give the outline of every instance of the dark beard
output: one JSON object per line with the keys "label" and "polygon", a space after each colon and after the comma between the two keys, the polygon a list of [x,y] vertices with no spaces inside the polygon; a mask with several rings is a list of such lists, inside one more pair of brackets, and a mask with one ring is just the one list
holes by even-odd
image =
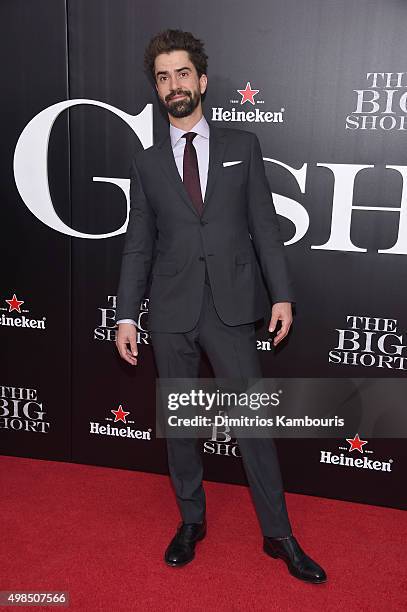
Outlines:
{"label": "dark beard", "polygon": [[170,115],[176,118],[180,118],[188,116],[192,114],[192,113],[198,105],[200,100],[201,95],[197,95],[194,99],[189,92],[181,92],[187,97],[181,100],[177,100],[173,102],[171,100],[163,103],[166,109]]}

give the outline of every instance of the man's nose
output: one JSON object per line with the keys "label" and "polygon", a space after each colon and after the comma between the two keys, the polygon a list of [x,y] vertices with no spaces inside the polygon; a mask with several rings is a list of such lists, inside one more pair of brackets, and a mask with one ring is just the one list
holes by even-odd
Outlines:
{"label": "man's nose", "polygon": [[170,75],[169,78],[169,85],[171,92],[175,91],[177,88],[177,83],[176,78],[174,75]]}

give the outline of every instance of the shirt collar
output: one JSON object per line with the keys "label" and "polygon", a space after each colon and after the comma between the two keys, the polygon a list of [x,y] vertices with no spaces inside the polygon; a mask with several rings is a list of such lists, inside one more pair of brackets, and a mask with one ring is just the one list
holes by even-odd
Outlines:
{"label": "shirt collar", "polygon": [[[201,118],[189,131],[193,131],[205,138],[209,138],[209,125],[203,114]],[[174,126],[170,123],[170,136],[172,148],[178,143],[183,134],[188,132]]]}

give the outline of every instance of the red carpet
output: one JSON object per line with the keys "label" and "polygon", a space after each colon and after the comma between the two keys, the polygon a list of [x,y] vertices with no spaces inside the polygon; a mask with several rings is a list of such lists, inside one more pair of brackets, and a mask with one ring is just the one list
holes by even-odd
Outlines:
{"label": "red carpet", "polygon": [[[206,482],[208,526],[208,537],[198,545],[195,561],[183,568],[168,568],[163,561],[163,552],[180,520],[168,477],[131,471],[1,456],[2,472],[1,516],[3,524],[0,590],[65,590],[70,592],[70,610],[137,611],[273,611],[353,611],[406,610],[407,516],[402,511],[292,494],[287,494],[287,503],[295,534],[301,545],[328,573],[328,582],[319,586],[303,583],[290,575],[282,561],[269,558],[261,551],[261,535],[248,488]],[[20,607],[21,610],[52,610],[45,607]]]}

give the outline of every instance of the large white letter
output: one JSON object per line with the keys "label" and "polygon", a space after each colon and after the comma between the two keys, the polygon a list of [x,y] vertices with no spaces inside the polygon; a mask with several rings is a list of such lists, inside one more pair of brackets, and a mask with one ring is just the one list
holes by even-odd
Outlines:
{"label": "large white letter", "polygon": [[135,116],[128,114],[113,106],[96,100],[82,99],[74,99],[60,102],[45,109],[35,116],[27,125],[18,139],[14,156],[14,173],[16,185],[20,195],[28,209],[41,221],[51,228],[64,234],[81,238],[98,239],[111,237],[125,232],[128,220],[129,200],[129,179],[111,179],[99,177],[92,177],[96,180],[114,183],[122,189],[125,195],[127,204],[127,215],[125,223],[118,230],[105,234],[89,234],[76,231],[64,223],[57,214],[54,208],[49,191],[47,162],[49,137],[54,123],[58,116],[65,110],[75,105],[86,104],[104,108],[119,117],[126,122],[139,138],[145,149],[153,144],[153,125],[152,104],[147,104],[141,113]]}
{"label": "large white letter", "polygon": [[406,190],[407,168],[406,166],[392,166],[388,165],[386,168],[398,171],[402,177],[403,183],[400,208],[392,208],[388,207],[382,208],[382,210],[391,211],[396,211],[400,213],[399,222],[399,229],[397,241],[391,249],[382,249],[378,250],[378,253],[398,254],[407,254],[407,195]]}
{"label": "large white letter", "polygon": [[[290,198],[278,194],[272,193],[276,211],[279,215],[283,216],[290,220],[295,225],[295,233],[293,237],[283,244],[289,245],[299,241],[307,232],[309,225],[309,216],[305,208],[298,202]],[[305,193],[305,187],[307,168],[306,163],[298,170],[277,160],[265,157],[263,160],[275,164],[288,170],[295,179],[300,189],[301,193]]]}
{"label": "large white letter", "polygon": [[356,176],[360,170],[374,167],[370,166],[337,164],[325,164],[321,163],[316,166],[326,167],[331,170],[335,177],[331,228],[331,234],[328,242],[322,245],[312,245],[311,249],[351,251],[366,252],[367,249],[356,247],[351,241],[350,237],[352,210],[368,210],[390,212],[398,212],[400,216],[398,240],[392,248],[378,251],[379,253],[400,254],[407,254],[407,197],[405,186],[407,175],[405,166],[386,166],[386,168],[393,169],[399,172],[403,179],[403,189],[400,207],[352,205],[354,184]]}
{"label": "large white letter", "polygon": [[334,178],[334,185],[331,226],[331,234],[329,240],[322,245],[311,245],[312,249],[366,252],[367,249],[356,247],[350,240],[352,209],[368,209],[369,207],[352,206],[354,183],[357,173],[363,169],[374,167],[370,165],[325,164],[320,162],[316,165],[320,167],[325,167],[332,171]]}

